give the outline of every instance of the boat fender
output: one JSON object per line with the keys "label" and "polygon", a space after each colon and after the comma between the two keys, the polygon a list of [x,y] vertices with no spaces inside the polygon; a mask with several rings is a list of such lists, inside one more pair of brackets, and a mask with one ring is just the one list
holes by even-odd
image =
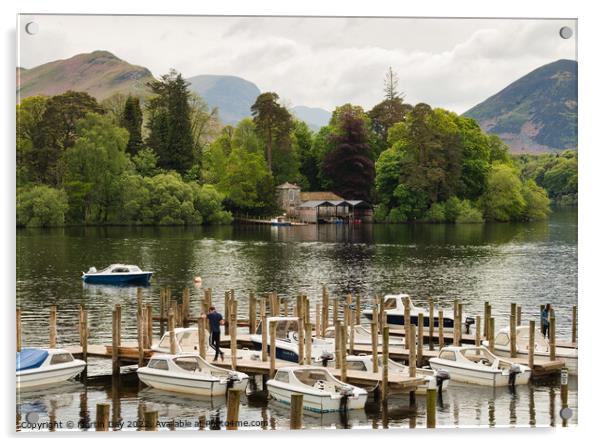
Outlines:
{"label": "boat fender", "polygon": [[450,373],[445,370],[438,370],[435,374],[437,387],[439,395],[441,396],[442,394],[444,380],[445,381],[450,379]]}
{"label": "boat fender", "polygon": [[515,387],[516,380],[516,376],[520,373],[521,373],[521,369],[519,365],[517,364],[512,364],[509,370],[509,386],[513,388]]}

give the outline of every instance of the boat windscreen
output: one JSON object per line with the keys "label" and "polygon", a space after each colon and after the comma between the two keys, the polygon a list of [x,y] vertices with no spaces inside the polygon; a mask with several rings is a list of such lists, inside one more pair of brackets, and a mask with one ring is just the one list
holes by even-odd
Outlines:
{"label": "boat windscreen", "polygon": [[322,381],[326,382],[331,380],[330,376],[326,372],[319,370],[312,369],[310,370],[298,370],[294,372],[295,375],[300,382],[309,386],[314,386],[317,381]]}

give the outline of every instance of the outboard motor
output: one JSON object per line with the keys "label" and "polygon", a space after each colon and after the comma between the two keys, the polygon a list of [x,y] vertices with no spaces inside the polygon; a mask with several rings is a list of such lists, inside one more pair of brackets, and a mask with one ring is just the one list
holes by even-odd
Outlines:
{"label": "outboard motor", "polygon": [[334,359],[334,355],[332,353],[328,352],[323,352],[321,356],[320,357],[321,362],[323,367],[327,367],[328,366],[328,362],[333,360]]}
{"label": "outboard motor", "polygon": [[513,391],[515,389],[516,377],[520,372],[521,374],[521,369],[519,365],[517,364],[512,364],[509,370],[509,385]]}
{"label": "outboard motor", "polygon": [[464,324],[465,326],[465,333],[468,334],[470,333],[470,326],[474,324],[475,324],[475,318],[471,317],[466,317],[465,320]]}
{"label": "outboard motor", "polygon": [[340,411],[343,412],[347,412],[348,410],[348,400],[350,396],[353,396],[353,388],[350,386],[343,386],[339,392],[341,396],[340,403]]}
{"label": "outboard motor", "polygon": [[438,398],[440,403],[442,404],[442,400],[443,394],[442,395],[444,381],[449,380],[450,378],[450,373],[445,370],[438,370],[435,374],[436,381],[438,393]]}

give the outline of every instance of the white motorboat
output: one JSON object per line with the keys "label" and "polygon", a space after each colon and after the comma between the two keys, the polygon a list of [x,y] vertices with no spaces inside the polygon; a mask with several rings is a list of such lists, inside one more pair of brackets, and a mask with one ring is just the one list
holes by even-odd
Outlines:
{"label": "white motorboat", "polygon": [[166,354],[154,354],[147,366],[139,368],[137,372],[139,379],[148,386],[156,389],[173,392],[207,396],[214,396],[225,395],[228,389],[240,390],[244,391],[248,383],[248,376],[244,373],[228,370],[212,365],[197,355],[187,354],[172,355]]}
{"label": "white motorboat", "polygon": [[79,375],[84,369],[86,365],[84,361],[75,359],[68,351],[61,349],[25,348],[16,353],[16,386],[20,389],[50,385],[66,381]]}
{"label": "white motorboat", "polygon": [[[353,329],[354,339],[354,345],[365,345],[372,346],[372,336],[370,330],[361,325],[358,324],[348,328],[348,341],[350,340],[351,332]],[[315,337],[319,340],[330,343],[334,346],[336,328],[331,326],[325,329],[325,333],[324,337]],[[402,347],[405,345],[404,339],[400,338],[393,338],[389,337],[389,346]],[[378,345],[382,347],[382,337],[380,334],[377,339]]]}
{"label": "white motorboat", "polygon": [[[436,388],[441,391],[447,390],[449,375],[444,369],[438,372],[431,369],[423,368],[416,368],[416,376],[425,378],[427,382],[417,387],[416,394],[426,394],[427,388]],[[347,370],[353,370],[371,372],[373,371],[373,360],[371,355],[348,355],[346,358]],[[397,375],[409,376],[409,367],[389,359],[388,363],[389,375]],[[330,368],[336,367],[336,361],[331,357],[324,357],[312,363],[315,365],[321,365]],[[378,355],[378,367],[379,373],[382,369],[382,355]]]}
{"label": "white motorboat", "polygon": [[367,397],[367,390],[346,384],[336,379],[327,368],[312,366],[293,366],[280,368],[273,379],[266,382],[270,396],[281,403],[290,404],[292,394],[303,394],[303,408],[309,411],[322,413],[360,409],[364,408]]}
{"label": "white motorboat", "polygon": [[[298,323],[299,319],[295,317],[272,317],[267,318],[268,324],[275,323],[276,341],[275,339],[276,349],[276,358],[286,361],[298,363],[299,359],[298,338]],[[333,352],[335,344],[334,339],[330,339],[312,338],[312,357],[318,357],[325,353]],[[250,336],[252,342],[255,349],[261,350],[262,346],[262,324],[260,323],[257,328],[256,333]],[[269,330],[267,336],[267,347],[268,353],[270,348]]]}
{"label": "white motorboat", "polygon": [[[578,371],[578,348],[561,347],[556,346],[556,358],[564,361],[570,375],[577,375]],[[494,347],[493,351],[497,354],[506,357],[510,357],[510,327],[505,327],[497,332],[494,339]],[[516,341],[517,357],[522,358],[528,358],[529,350],[529,326],[518,326],[516,329],[517,336]],[[536,329],[534,341],[534,357],[541,359],[549,359],[550,350],[549,341]],[[489,348],[487,340],[482,343]]]}
{"label": "white motorboat", "polygon": [[143,271],[137,265],[113,264],[99,271],[94,267],[89,268],[88,272],[82,273],[82,280],[87,283],[94,284],[129,285],[149,285],[153,272],[151,271]]}
{"label": "white motorboat", "polygon": [[[416,307],[413,303],[409,295],[405,294],[398,294],[396,295],[386,295],[384,298],[384,311],[386,315],[387,323],[391,328],[396,329],[404,328],[405,314],[404,299],[408,297],[410,306],[410,318],[411,324],[418,326],[419,313],[423,313],[423,326],[430,326],[429,310],[426,308]],[[454,320],[453,315],[453,311],[443,310],[443,326],[445,330],[453,329]],[[475,322],[475,318],[467,315],[462,322],[464,326],[462,331],[466,333],[470,333]],[[373,310],[362,310],[362,315],[371,321],[373,318]],[[439,320],[438,315],[434,317],[434,326],[439,327]]]}
{"label": "white motorboat", "polygon": [[529,367],[500,358],[491,353],[485,346],[473,347],[450,346],[441,349],[437,358],[433,358],[429,361],[432,368],[437,371],[444,370],[449,373],[451,380],[466,383],[497,387],[509,385],[527,384],[531,375],[531,371]]}

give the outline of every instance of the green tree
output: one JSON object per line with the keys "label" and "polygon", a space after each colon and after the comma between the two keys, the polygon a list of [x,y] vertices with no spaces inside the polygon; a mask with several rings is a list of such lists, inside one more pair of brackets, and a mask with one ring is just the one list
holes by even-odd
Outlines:
{"label": "green tree", "polygon": [[141,150],[143,145],[142,136],[142,127],[143,117],[139,98],[129,95],[125,102],[121,116],[120,122],[120,126],[128,130],[129,136],[126,148],[126,152],[133,156],[137,154]]}
{"label": "green tree", "polygon": [[158,156],[158,166],[164,169],[174,170],[180,173],[185,173],[192,167],[194,160],[194,141],[191,123],[191,108],[189,102],[189,85],[183,78],[181,74],[172,69],[168,74],[161,76],[159,80],[152,81],[148,85],[154,96],[147,102],[148,122],[147,126],[149,131],[147,144]]}
{"label": "green tree", "polygon": [[69,215],[72,220],[79,223],[84,222],[105,223],[109,222],[111,214],[120,204],[120,190],[117,180],[124,171],[129,168],[130,163],[125,152],[128,136],[127,130],[112,125],[110,118],[96,114],[91,113],[77,123],[77,132],[79,136],[74,146],[67,149],[64,154],[63,159],[65,167],[65,184],[69,197],[70,210]]}
{"label": "green tree", "polygon": [[550,201],[545,190],[539,186],[532,180],[528,180],[522,184],[522,193],[525,203],[525,207],[521,218],[524,220],[539,220],[544,219],[550,214]]}
{"label": "green tree", "polygon": [[199,209],[195,208],[197,185],[193,182],[187,184],[178,173],[172,171],[165,173],[159,174],[146,180],[150,193],[150,207],[153,211],[153,223],[160,225],[198,225],[203,223],[203,217]]}
{"label": "green tree", "polygon": [[16,220],[17,226],[38,227],[62,226],[65,221],[65,213],[68,207],[66,194],[63,190],[52,188],[46,185],[39,185],[28,188],[20,188],[17,190],[16,211]]}
{"label": "green tree", "polygon": [[299,169],[302,178],[300,184],[301,188],[314,191],[319,190],[319,161],[313,150],[313,133],[305,122],[301,121],[295,121],[295,126],[292,137],[294,152],[298,154],[300,164]]}
{"label": "green tree", "polygon": [[17,187],[21,186],[29,182],[39,180],[39,176],[35,173],[35,159],[34,140],[39,139],[39,133],[46,107],[47,98],[40,96],[32,96],[22,100],[16,107],[16,171]]}
{"label": "green tree", "polygon": [[516,172],[511,166],[505,164],[497,163],[493,165],[491,172],[488,175],[485,192],[480,199],[480,205],[484,215],[487,220],[507,221],[520,219],[526,207],[526,203],[522,191],[522,184]]}
{"label": "green tree", "polygon": [[140,175],[145,176],[153,176],[159,173],[157,168],[157,164],[158,158],[152,149],[148,148],[144,148],[140,150],[131,158],[134,165],[135,169]]}

